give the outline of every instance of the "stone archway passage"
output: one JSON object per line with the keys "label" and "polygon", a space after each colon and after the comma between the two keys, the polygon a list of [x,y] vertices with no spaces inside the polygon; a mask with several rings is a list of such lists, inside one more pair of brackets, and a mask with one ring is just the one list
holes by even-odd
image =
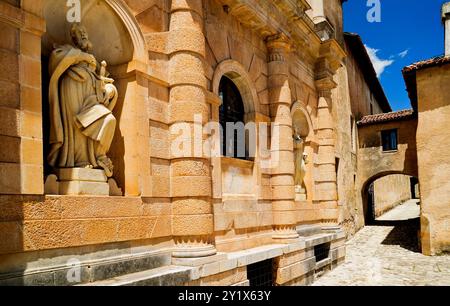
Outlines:
{"label": "stone archway passage", "polygon": [[[358,158],[358,168],[356,185],[357,191],[357,204],[360,209],[360,222],[358,222],[361,227],[366,223],[369,212],[369,199],[368,188],[373,182],[382,177],[394,174],[401,174],[413,177],[418,177],[416,139],[417,119],[411,112],[394,113],[377,115],[364,117],[358,124],[358,139],[359,143]],[[382,135],[383,131],[391,131],[395,130],[397,134],[397,149],[389,151],[384,150]]]}
{"label": "stone archway passage", "polygon": [[[385,214],[398,207],[413,201],[416,207],[412,207],[415,212],[412,218],[418,218],[420,214],[420,200],[416,199],[411,191],[412,189],[416,189],[416,186],[414,182],[418,182],[417,178],[399,173],[394,173],[378,177],[368,182],[362,191],[364,218],[366,225],[371,225],[381,223]],[[405,216],[405,218],[412,214],[408,211]],[[399,220],[404,220],[403,216],[396,215],[400,217]]]}

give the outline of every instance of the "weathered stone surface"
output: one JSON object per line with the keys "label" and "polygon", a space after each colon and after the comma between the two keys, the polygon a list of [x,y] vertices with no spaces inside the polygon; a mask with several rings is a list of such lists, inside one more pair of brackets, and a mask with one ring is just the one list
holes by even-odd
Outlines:
{"label": "weathered stone surface", "polygon": [[[449,256],[430,257],[420,254],[417,243],[417,235],[418,223],[414,220],[394,226],[369,226],[363,229],[352,239],[346,245],[346,262],[339,267],[318,279],[313,285],[317,286],[403,286],[446,285],[450,282]],[[390,243],[385,243],[386,239]]]}
{"label": "weathered stone surface", "polygon": [[[87,0],[84,22],[88,25],[97,59],[111,61],[111,70],[119,95],[113,114],[117,121],[110,151],[115,167],[114,179],[107,180],[104,171],[87,169],[60,169],[55,180],[43,151],[48,152],[48,100],[44,86],[49,83],[45,71],[53,42],[71,44],[60,5],[53,1],[7,1],[0,4],[0,47],[0,181],[0,259],[41,254],[54,254],[69,250],[87,250],[118,243],[122,252],[130,247],[164,247],[176,257],[172,263],[195,262],[199,268],[158,267],[144,260],[102,263],[83,268],[82,280],[104,280],[119,276],[123,278],[107,281],[111,285],[157,285],[176,284],[199,285],[249,285],[245,266],[267,259],[276,259],[278,284],[306,285],[319,275],[343,262],[345,253],[345,240],[364,226],[364,186],[374,178],[389,172],[417,175],[415,128],[418,120],[405,120],[358,128],[355,120],[362,116],[389,110],[365,56],[359,56],[348,35],[344,41],[341,1],[316,1],[304,15],[302,0],[293,6],[292,1],[227,1],[228,7],[217,1],[184,0],[102,1]],[[447,111],[446,104],[447,65],[443,65],[417,74],[419,109],[426,121],[418,123],[417,145],[422,181],[428,181],[421,187],[422,205],[422,244],[424,251],[435,254],[448,249],[448,219],[446,193],[448,154],[438,146],[446,146]],[[203,126],[194,122],[194,115],[201,115],[202,124],[222,119],[220,80],[227,77],[236,85],[242,100],[244,122],[268,123],[280,129],[267,131],[256,144],[260,150],[251,161],[222,157],[197,156],[191,147],[182,156],[176,155],[173,146],[178,139],[177,131],[184,126],[191,132]],[[406,182],[386,179],[375,189],[381,195],[379,213],[405,199],[407,191]],[[399,128],[399,151],[387,156],[380,152],[379,128]],[[48,275],[27,275],[29,284],[64,284],[65,268]],[[302,137],[306,156],[300,180],[294,178],[299,158],[294,158],[293,134]],[[330,243],[330,257],[317,264],[314,260],[314,246]],[[402,184],[402,194],[382,194],[388,189]],[[80,71],[85,71],[86,59],[80,59]],[[7,281],[20,283],[26,280],[13,277]],[[332,34],[325,19],[335,27]],[[192,135],[182,135],[190,143]],[[220,144],[219,135],[214,133],[214,139]],[[39,195],[24,199],[25,194]]]}

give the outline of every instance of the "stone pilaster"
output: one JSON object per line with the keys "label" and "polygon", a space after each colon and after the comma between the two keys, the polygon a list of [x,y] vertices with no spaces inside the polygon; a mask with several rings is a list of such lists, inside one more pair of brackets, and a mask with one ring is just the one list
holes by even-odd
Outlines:
{"label": "stone pilaster", "polygon": [[442,21],[444,25],[445,29],[445,54],[446,56],[450,56],[450,2],[448,2],[442,5]]}
{"label": "stone pilaster", "polygon": [[321,204],[325,204],[329,207],[337,207],[337,202],[338,198],[337,191],[337,178],[335,152],[335,144],[336,138],[332,112],[332,91],[337,85],[333,80],[333,74],[328,65],[328,61],[323,58],[318,61],[316,68],[316,87],[319,96],[318,103],[318,129],[317,134],[319,146],[317,159],[315,165],[318,172],[318,177],[316,177],[316,195],[315,200]]}
{"label": "stone pilaster", "polygon": [[[203,30],[203,5],[202,0],[173,0],[171,5],[170,20],[170,29],[168,47],[170,58],[169,76],[170,88],[170,126],[172,142],[178,136],[180,128],[189,127],[192,132],[195,128],[194,114],[201,115],[204,123],[209,120],[209,108],[206,95],[206,81],[204,69],[205,51],[205,40]],[[213,238],[213,224],[210,158],[197,156],[192,149],[180,157],[175,152],[171,152],[171,193],[173,209],[172,225],[176,246],[173,256],[187,258],[203,257],[216,254]]]}
{"label": "stone pilaster", "polygon": [[272,126],[274,127],[271,146],[272,154],[272,174],[271,178],[274,227],[275,233],[273,237],[281,242],[297,238],[295,208],[294,167],[293,140],[291,109],[292,100],[289,82],[289,68],[286,58],[290,49],[290,45],[286,36],[280,34],[268,38],[267,42],[267,46],[269,53],[268,65],[269,71],[269,94]]}
{"label": "stone pilaster", "polygon": [[[19,8],[8,2],[1,1],[0,6],[0,30],[1,34],[0,53],[0,81],[1,85],[0,110],[0,141],[2,145],[2,153],[0,159],[0,194],[42,195],[44,191],[43,172],[42,92],[41,69],[41,37],[45,31],[45,21],[38,10],[31,6],[31,1],[23,1],[22,6]],[[34,6],[39,7],[40,5],[33,2]]]}

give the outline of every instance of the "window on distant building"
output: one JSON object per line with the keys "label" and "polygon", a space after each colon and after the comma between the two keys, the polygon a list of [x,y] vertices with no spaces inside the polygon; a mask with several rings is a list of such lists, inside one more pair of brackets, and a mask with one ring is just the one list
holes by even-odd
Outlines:
{"label": "window on distant building", "polygon": [[398,133],[397,129],[393,129],[391,130],[386,130],[381,132],[382,141],[383,151],[394,151],[398,150]]}
{"label": "window on distant building", "polygon": [[[223,153],[224,156],[242,159],[249,160],[249,152],[247,144],[247,135],[241,133],[236,129],[230,133],[227,129],[227,124],[235,124],[235,127],[244,126],[244,120],[245,112],[242,98],[238,88],[232,80],[224,76],[221,80],[219,90],[219,95],[222,100],[222,104],[220,108],[220,123],[223,129],[223,137],[222,141]],[[235,135],[227,135],[232,133]]]}

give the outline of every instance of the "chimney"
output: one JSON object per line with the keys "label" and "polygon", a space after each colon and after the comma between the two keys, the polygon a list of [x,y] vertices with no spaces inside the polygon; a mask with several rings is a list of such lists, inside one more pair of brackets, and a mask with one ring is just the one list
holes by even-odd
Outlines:
{"label": "chimney", "polygon": [[450,2],[448,2],[442,5],[442,21],[444,25],[445,29],[445,56],[450,56]]}

